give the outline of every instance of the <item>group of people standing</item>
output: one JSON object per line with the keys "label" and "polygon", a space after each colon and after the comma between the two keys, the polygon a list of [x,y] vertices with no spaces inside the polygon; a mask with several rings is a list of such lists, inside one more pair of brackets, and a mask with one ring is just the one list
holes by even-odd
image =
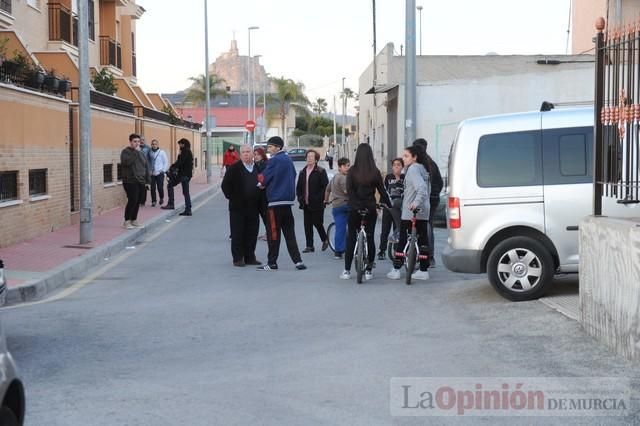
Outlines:
{"label": "group of people standing", "polygon": [[[150,189],[152,202],[150,206],[155,207],[159,197],[159,204],[161,208],[170,210],[174,209],[174,186],[181,184],[185,201],[185,210],[179,215],[186,216],[192,216],[189,183],[193,174],[193,155],[190,148],[190,142],[185,137],[177,141],[180,152],[175,162],[170,167],[166,152],[159,147],[159,140],[153,139],[150,147],[146,144],[144,138],[134,133],[129,136],[129,146],[123,149],[120,156],[123,186],[127,199],[124,215],[123,228],[128,229],[138,228],[143,226],[137,219],[140,206],[145,206],[147,193]],[[163,206],[164,202],[165,175],[167,179],[167,204]]]}
{"label": "group of people standing", "polygon": [[[320,155],[315,149],[307,152],[305,167],[296,175],[294,164],[284,149],[282,139],[276,136],[269,139],[267,143],[270,159],[261,147],[241,146],[238,160],[225,166],[222,189],[228,201],[231,233],[231,250],[234,266],[254,265],[263,271],[277,270],[281,235],[284,239],[290,256],[297,270],[305,269],[296,240],[292,207],[296,201],[303,212],[306,245],[302,253],[314,253],[314,228],[320,238],[323,252],[330,245],[324,223],[324,207],[331,204],[335,225],[335,258],[344,260],[344,269],[340,278],[349,280],[357,232],[364,219],[368,248],[368,256],[364,279],[373,279],[372,269],[376,255],[374,236],[378,205],[385,205],[378,259],[383,259],[391,226],[399,233],[398,249],[403,249],[410,228],[413,212],[417,207],[417,228],[421,257],[420,268],[412,277],[416,279],[429,279],[428,271],[433,254],[433,238],[430,234],[430,223],[438,203],[442,180],[437,165],[426,153],[426,140],[419,139],[406,149],[403,157],[392,160],[392,172],[384,180],[375,163],[373,152],[368,144],[359,144],[352,167],[347,158],[337,159],[338,173],[329,181],[326,170],[319,165]],[[266,264],[258,261],[255,254],[260,217],[267,231],[268,255]],[[386,277],[400,279],[401,258],[394,258],[394,266]],[[231,160],[234,153],[224,153]]]}

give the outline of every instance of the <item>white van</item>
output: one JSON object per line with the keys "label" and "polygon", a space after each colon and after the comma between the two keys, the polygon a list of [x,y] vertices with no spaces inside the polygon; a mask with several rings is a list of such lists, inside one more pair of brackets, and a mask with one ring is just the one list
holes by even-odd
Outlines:
{"label": "white van", "polygon": [[[448,244],[442,255],[444,265],[453,272],[486,273],[493,287],[505,298],[516,301],[538,298],[551,287],[554,274],[578,272],[578,227],[581,220],[592,213],[593,175],[593,108],[573,108],[486,117],[467,120],[460,124],[449,161]],[[615,200],[603,198],[603,214],[613,216],[637,216],[640,210],[619,204]]]}

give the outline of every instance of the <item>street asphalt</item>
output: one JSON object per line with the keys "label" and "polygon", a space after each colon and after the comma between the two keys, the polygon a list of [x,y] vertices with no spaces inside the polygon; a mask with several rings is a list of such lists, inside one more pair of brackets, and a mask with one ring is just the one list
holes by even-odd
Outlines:
{"label": "street asphalt", "polygon": [[[85,286],[59,300],[5,310],[1,316],[11,350],[27,387],[27,425],[248,425],[509,424],[583,424],[597,421],[592,418],[494,418],[392,417],[390,411],[390,378],[404,377],[636,377],[638,366],[625,361],[585,334],[579,324],[537,301],[512,303],[497,295],[483,276],[454,274],[437,265],[430,280],[410,286],[385,278],[390,262],[379,261],[372,280],[361,285],[337,279],[343,263],[320,251],[302,257],[310,269],[297,272],[282,245],[278,272],[261,272],[250,267],[240,268],[231,266],[227,203],[219,194],[188,217],[176,219],[112,260],[114,267],[95,275]],[[637,424],[638,417],[596,419],[599,424]],[[303,247],[302,216],[296,208],[297,240]],[[258,259],[266,260],[266,242],[258,241]],[[437,229],[439,251],[446,240],[446,229]]]}

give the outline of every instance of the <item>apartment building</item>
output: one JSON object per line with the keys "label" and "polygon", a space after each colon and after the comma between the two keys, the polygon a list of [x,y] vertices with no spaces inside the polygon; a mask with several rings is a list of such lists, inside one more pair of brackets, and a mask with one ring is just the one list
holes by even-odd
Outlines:
{"label": "apartment building", "polygon": [[[0,0],[0,247],[30,238],[79,221],[79,141],[77,91],[79,78],[78,61],[78,13],[76,0]],[[173,161],[177,155],[176,141],[184,136],[191,141],[197,166],[194,175],[202,174],[204,167],[199,125],[180,120],[168,101],[159,94],[146,93],[139,84],[137,76],[136,47],[136,22],[146,11],[132,0],[89,0],[89,52],[91,73],[105,69],[112,75],[117,89],[112,95],[91,90],[92,132],[91,136],[93,213],[97,215],[122,205],[125,198],[120,179],[119,153],[127,143],[128,134],[135,132],[143,134],[147,140],[158,139]],[[16,62],[24,68],[17,73]]]}

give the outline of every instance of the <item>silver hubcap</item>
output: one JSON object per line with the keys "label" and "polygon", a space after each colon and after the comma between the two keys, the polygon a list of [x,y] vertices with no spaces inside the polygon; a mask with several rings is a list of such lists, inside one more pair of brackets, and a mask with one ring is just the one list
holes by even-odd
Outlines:
{"label": "silver hubcap", "polygon": [[530,291],[540,283],[542,272],[542,264],[539,258],[532,251],[522,248],[515,248],[503,254],[498,265],[498,277],[502,285],[511,291],[520,292]]}

